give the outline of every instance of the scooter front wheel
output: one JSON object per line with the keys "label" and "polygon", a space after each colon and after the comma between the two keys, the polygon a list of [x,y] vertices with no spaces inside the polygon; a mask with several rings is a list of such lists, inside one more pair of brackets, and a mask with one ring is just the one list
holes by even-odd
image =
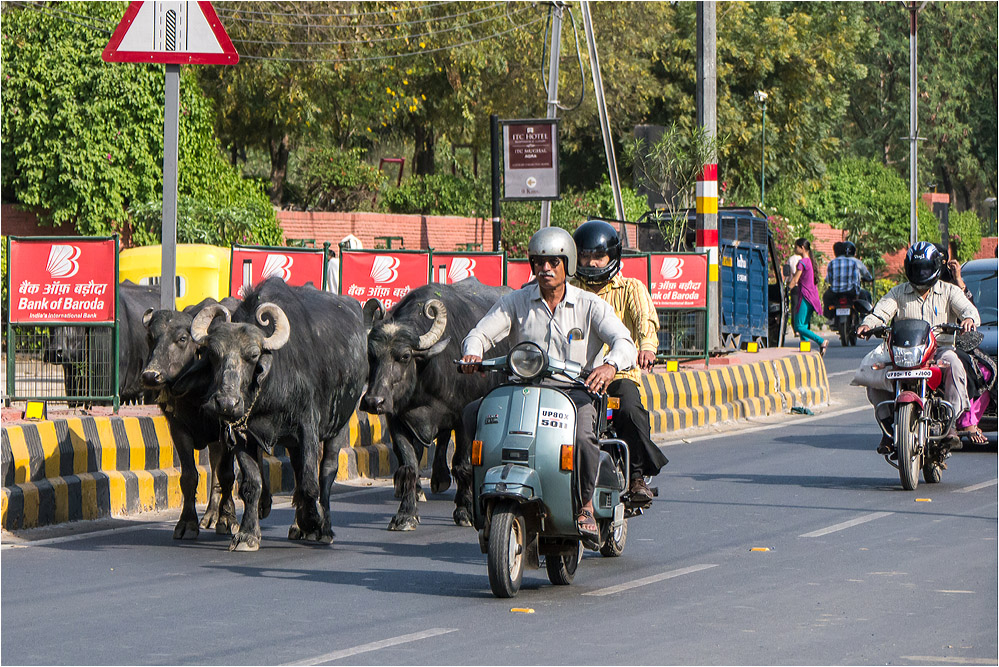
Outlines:
{"label": "scooter front wheel", "polygon": [[494,595],[501,598],[510,598],[516,596],[519,591],[525,566],[527,538],[525,520],[518,506],[512,503],[504,503],[494,509],[492,516],[487,556],[490,587]]}

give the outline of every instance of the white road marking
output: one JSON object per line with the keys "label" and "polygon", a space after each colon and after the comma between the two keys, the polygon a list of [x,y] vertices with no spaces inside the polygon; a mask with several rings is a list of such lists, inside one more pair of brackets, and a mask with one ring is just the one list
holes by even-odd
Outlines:
{"label": "white road marking", "polygon": [[933,592],[951,594],[974,594],[974,591],[966,590],[948,590],[945,589],[941,590],[937,590]]}
{"label": "white road marking", "polygon": [[856,369],[852,370],[842,371],[831,373],[827,373],[827,378],[841,376],[849,374],[856,374]]}
{"label": "white road marking", "polygon": [[993,479],[988,481],[984,482],[960,489],[953,491],[956,493],[966,493],[979,490],[991,486],[995,485],[999,483],[999,479]]}
{"label": "white road marking", "polygon": [[700,564],[663,573],[635,580],[614,586],[583,593],[584,596],[604,596],[613,594],[634,588],[659,582],[665,580],[700,571],[712,568],[718,566],[715,564]]}
{"label": "white road marking", "polygon": [[[869,404],[821,414],[794,419],[772,424],[766,424],[750,428],[738,429],[740,435],[766,430],[772,430],[794,426],[813,421],[864,411],[873,411],[873,407]],[[660,446],[671,446],[706,440],[715,440],[721,437],[725,437],[729,432],[722,431],[703,436],[699,436],[657,443]]]}
{"label": "white road marking", "polygon": [[876,513],[867,514],[851,520],[833,525],[828,527],[800,535],[799,537],[818,537],[842,530],[861,524],[891,515],[894,512],[874,512]]}
{"label": "white road marking", "polygon": [[996,660],[993,658],[969,658],[950,656],[901,656],[902,659],[907,660],[926,662],[941,664],[983,665],[996,665]]}
{"label": "white road marking", "polygon": [[457,628],[432,628],[427,630],[378,641],[309,658],[299,661],[287,663],[284,665],[314,665],[333,661],[389,647],[433,637],[457,631]]}

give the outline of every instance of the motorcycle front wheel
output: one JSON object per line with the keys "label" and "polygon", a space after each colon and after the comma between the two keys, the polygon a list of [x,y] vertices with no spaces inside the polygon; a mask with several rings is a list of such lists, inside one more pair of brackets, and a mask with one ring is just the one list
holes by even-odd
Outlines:
{"label": "motorcycle front wheel", "polygon": [[895,442],[898,455],[898,467],[900,479],[903,488],[908,491],[916,490],[918,483],[918,477],[922,462],[919,444],[919,423],[915,403],[906,403],[898,408],[895,417]]}
{"label": "motorcycle front wheel", "polygon": [[488,546],[488,573],[491,590],[496,597],[509,598],[516,596],[521,585],[525,564],[527,539],[525,520],[518,506],[509,502],[496,507],[493,513]]}

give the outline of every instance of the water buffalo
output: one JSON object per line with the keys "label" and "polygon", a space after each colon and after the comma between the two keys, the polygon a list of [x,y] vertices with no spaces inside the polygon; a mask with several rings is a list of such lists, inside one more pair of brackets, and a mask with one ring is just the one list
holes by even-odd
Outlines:
{"label": "water buffalo", "polygon": [[[448,285],[432,283],[412,291],[385,315],[376,300],[369,300],[364,307],[368,337],[369,386],[360,407],[369,413],[387,415],[394,450],[399,462],[395,477],[396,494],[402,498],[399,510],[390,521],[389,530],[413,530],[419,522],[416,501],[419,493],[418,464],[424,450],[436,438],[437,444],[431,487],[434,492],[446,490],[450,484],[446,462],[446,453],[451,431],[455,432],[455,450],[451,466],[457,485],[453,517],[456,525],[471,526],[471,489],[470,444],[461,425],[462,411],[467,403],[482,396],[499,380],[494,376],[457,374],[453,361],[462,357],[459,346],[467,333],[508,289],[483,285],[473,277]],[[500,345],[493,349],[496,356],[505,354],[508,346]]]}
{"label": "water buffalo", "polygon": [[[69,326],[53,327],[47,355],[63,367],[67,396],[112,395],[110,359],[112,359],[113,342],[109,329]],[[119,285],[117,319],[119,330],[119,398],[122,403],[151,402],[153,397],[143,386],[141,375],[149,350],[147,338],[142,322],[143,313],[149,308],[157,308],[161,299],[159,287],[144,286],[125,281]]]}
{"label": "water buffalo", "polygon": [[[221,421],[205,412],[204,405],[212,377],[208,365],[197,358],[198,347],[190,333],[194,317],[205,308],[220,303],[210,297],[181,311],[147,309],[142,319],[148,333],[150,352],[141,376],[144,386],[155,394],[155,399],[166,417],[173,442],[181,463],[181,489],[184,501],[182,512],[174,531],[174,539],[194,539],[200,533],[196,510],[196,495],[199,476],[194,452],[208,447],[211,467],[211,482],[208,506],[200,523],[203,528],[215,527],[217,534],[231,534],[236,529],[236,517],[232,494],[234,479],[232,452],[219,441]],[[260,518],[265,518],[270,510],[271,498],[265,478],[259,512]],[[236,298],[225,298],[221,305],[233,311],[240,303]]]}
{"label": "water buffalo", "polygon": [[251,551],[259,548],[260,530],[256,509],[261,491],[261,474],[252,450],[255,443],[268,450],[279,443],[288,449],[297,485],[293,496],[296,518],[288,537],[330,543],[333,537],[328,499],[337,468],[338,448],[346,444],[349,420],[356,407],[368,374],[362,311],[356,300],[330,294],[311,287],[291,287],[278,278],[270,278],[249,292],[228,321],[213,318],[230,312],[220,305],[207,307],[193,319],[191,332],[211,367],[212,378],[205,405],[207,411],[221,420],[233,443],[242,474],[239,491],[245,506],[240,526],[229,549]]}

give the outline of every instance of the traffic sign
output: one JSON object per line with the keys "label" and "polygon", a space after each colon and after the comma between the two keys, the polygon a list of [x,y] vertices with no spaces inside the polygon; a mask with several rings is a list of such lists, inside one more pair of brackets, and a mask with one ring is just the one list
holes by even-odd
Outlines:
{"label": "traffic sign", "polygon": [[105,62],[128,62],[170,64],[205,64],[220,65],[237,64],[239,57],[229,37],[218,19],[210,1],[135,1],[130,4],[102,54]]}

